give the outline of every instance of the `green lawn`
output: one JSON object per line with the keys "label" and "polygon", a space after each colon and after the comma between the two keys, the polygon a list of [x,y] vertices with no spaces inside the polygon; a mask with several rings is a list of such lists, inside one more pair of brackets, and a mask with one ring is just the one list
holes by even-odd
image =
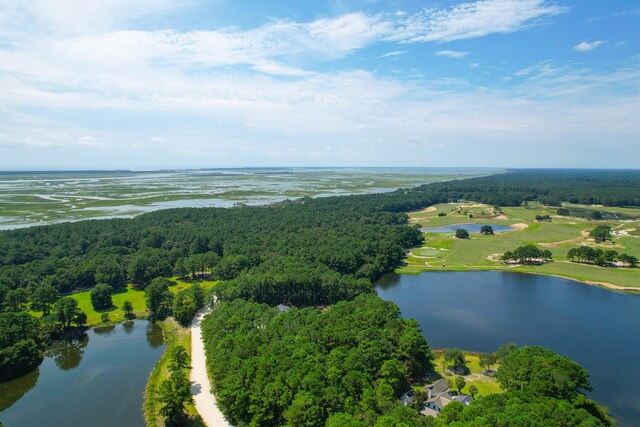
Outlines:
{"label": "green lawn", "polygon": [[[480,367],[478,354],[474,353],[466,353],[467,367],[471,370],[470,374],[464,376],[466,384],[462,392],[469,395],[469,386],[473,384],[478,388],[478,395],[481,396],[503,392],[502,391],[495,377],[490,377],[482,375],[483,368]],[[443,355],[444,351],[440,350],[434,350],[435,359],[434,366],[437,372],[441,377],[445,378],[452,387],[452,389],[457,390],[454,384],[457,375],[453,375],[443,370]],[[496,370],[499,365],[496,365],[491,368]]]}
{"label": "green lawn", "polygon": [[[639,221],[594,221],[572,217],[568,218],[555,216],[556,208],[548,207],[532,204],[528,207],[503,208],[503,217],[489,216],[492,210],[490,206],[469,207],[473,204],[462,205],[462,212],[458,213],[457,204],[438,204],[435,211],[410,213],[411,220],[426,227],[430,227],[473,222],[503,225],[526,224],[527,228],[484,236],[478,233],[471,233],[471,238],[462,240],[454,238],[454,233],[424,233],[425,242],[422,248],[413,248],[410,255],[406,260],[406,265],[398,269],[397,273],[416,274],[427,271],[502,270],[556,275],[583,281],[604,282],[616,285],[640,288],[640,269],[618,268],[607,268],[568,262],[566,255],[569,249],[585,243],[596,245],[582,236],[583,231],[593,229],[596,225],[603,224],[610,225],[614,230],[636,230],[640,225]],[[539,245],[551,251],[555,262],[537,266],[532,265],[524,266],[505,265],[497,261],[498,257],[505,252],[527,244]],[[640,258],[640,238],[632,233],[628,235],[615,237],[613,245],[609,244],[597,245],[603,249],[611,249]],[[637,215],[638,210],[629,208],[613,208],[612,212],[620,213],[630,216]],[[553,222],[535,222],[535,215],[552,215]],[[438,218],[438,212],[446,212],[447,216]],[[474,219],[470,220],[467,213],[474,213]],[[610,209],[599,207],[598,210],[603,211]],[[478,218],[483,213],[487,216]]]}
{"label": "green lawn", "polygon": [[[116,323],[125,320],[124,314],[121,308],[123,303],[128,300],[132,303],[134,310],[133,314],[138,318],[144,318],[147,316],[146,307],[144,296],[144,291],[135,289],[129,284],[124,291],[112,294],[113,305],[109,309],[94,310],[91,302],[90,291],[85,291],[70,295],[78,301],[79,308],[87,314],[87,326],[92,327],[102,323],[101,318],[102,313],[108,313],[109,317],[109,323]],[[171,280],[176,282],[176,285],[170,287],[171,292],[176,293],[191,286],[191,282],[185,282],[174,277]],[[206,290],[215,285],[217,281],[198,280],[197,282]],[[41,316],[42,312],[32,312],[32,315]]]}

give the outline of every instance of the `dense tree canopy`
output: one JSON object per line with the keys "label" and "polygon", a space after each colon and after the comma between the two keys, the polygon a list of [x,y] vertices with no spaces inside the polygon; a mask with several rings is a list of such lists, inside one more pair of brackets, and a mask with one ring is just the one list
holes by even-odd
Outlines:
{"label": "dense tree canopy", "polygon": [[209,367],[222,410],[236,423],[249,423],[253,425],[323,425],[330,415],[345,412],[370,426],[382,414],[386,414],[399,404],[395,394],[404,388],[409,377],[420,374],[430,364],[431,354],[416,322],[400,318],[398,307],[373,295],[364,294],[349,302],[340,302],[325,310],[314,308],[297,309],[281,312],[274,308],[241,299],[220,303],[203,323],[203,333],[207,350]]}
{"label": "dense tree canopy", "polygon": [[42,362],[44,344],[38,320],[29,314],[22,312],[8,312],[6,313],[0,313],[0,381],[4,381],[18,377],[38,366]]}
{"label": "dense tree canopy", "polygon": [[571,360],[552,351],[541,347],[525,347],[518,349],[509,344],[494,354],[502,359],[497,378],[505,393],[479,397],[468,406],[452,403],[444,408],[436,421],[436,425],[458,427],[530,426],[537,427],[590,427],[614,425],[603,409],[584,395],[584,391],[590,390],[588,372]]}
{"label": "dense tree canopy", "polygon": [[571,399],[586,390],[591,390],[587,371],[567,357],[559,355],[550,350],[540,347],[535,346],[519,348],[509,353],[502,361],[496,377],[503,388],[510,390],[520,390],[529,391],[535,394],[565,399]]}
{"label": "dense tree canopy", "polygon": [[205,297],[203,289],[195,282],[190,288],[178,292],[173,298],[172,314],[181,324],[186,325],[190,323],[197,311],[199,309],[205,304]]}
{"label": "dense tree canopy", "polygon": [[636,267],[638,263],[637,257],[626,254],[620,254],[614,250],[603,250],[599,248],[594,248],[587,246],[581,246],[579,247],[570,249],[567,254],[567,258],[573,261],[590,263],[605,267],[613,265],[615,262],[619,261],[628,267]]}
{"label": "dense tree canopy", "polygon": [[589,236],[594,238],[598,243],[608,240],[611,240],[611,227],[604,225],[599,225],[589,232]]}
{"label": "dense tree canopy", "polygon": [[511,427],[525,426],[530,427],[598,427],[607,425],[584,409],[576,407],[567,401],[546,396],[538,396],[534,394],[517,391],[480,397],[466,407],[456,401],[444,408],[436,420],[436,425],[440,426],[463,427],[494,427],[498,426]]}
{"label": "dense tree canopy", "polygon": [[527,263],[548,261],[552,259],[552,253],[546,249],[540,249],[534,245],[525,245],[519,247],[512,251],[508,251],[503,254],[501,258],[504,262],[509,262],[514,261],[522,264]]}

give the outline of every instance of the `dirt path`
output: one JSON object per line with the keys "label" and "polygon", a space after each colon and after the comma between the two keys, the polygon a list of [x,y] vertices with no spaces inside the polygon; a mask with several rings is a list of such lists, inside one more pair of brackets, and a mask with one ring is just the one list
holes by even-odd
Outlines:
{"label": "dirt path", "polygon": [[211,309],[205,308],[199,311],[193,321],[191,327],[192,368],[190,373],[191,389],[194,399],[196,409],[202,418],[207,427],[231,426],[217,406],[215,397],[212,393],[207,371],[204,344],[202,340],[200,326],[202,319]]}
{"label": "dirt path", "polygon": [[582,230],[581,232],[581,236],[573,239],[570,239],[561,241],[542,243],[538,243],[539,245],[547,247],[556,247],[562,244],[577,243],[575,244],[585,241],[589,236],[589,234],[590,230]]}

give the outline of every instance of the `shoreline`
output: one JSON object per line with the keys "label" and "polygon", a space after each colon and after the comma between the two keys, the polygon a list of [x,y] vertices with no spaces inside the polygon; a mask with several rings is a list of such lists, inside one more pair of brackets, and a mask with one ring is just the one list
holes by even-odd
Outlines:
{"label": "shoreline", "polygon": [[490,266],[479,266],[477,267],[472,267],[450,268],[445,267],[437,270],[426,270],[415,273],[393,271],[397,274],[404,275],[419,275],[425,273],[436,272],[462,272],[485,271],[492,271],[509,272],[523,274],[531,274],[554,277],[570,280],[587,285],[600,287],[608,290],[621,292],[626,294],[635,295],[640,295],[640,287],[633,287],[618,285],[612,283],[578,279],[572,277],[555,274],[538,272],[527,271],[507,270],[503,268],[497,268]]}

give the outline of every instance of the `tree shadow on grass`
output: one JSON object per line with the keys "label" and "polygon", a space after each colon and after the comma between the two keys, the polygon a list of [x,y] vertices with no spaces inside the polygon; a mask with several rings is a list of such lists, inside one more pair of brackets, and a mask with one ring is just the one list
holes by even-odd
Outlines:
{"label": "tree shadow on grass", "polygon": [[99,309],[94,308],[94,311],[97,313],[109,313],[114,311],[120,308],[121,307],[112,304],[111,306],[103,308],[97,308]]}

